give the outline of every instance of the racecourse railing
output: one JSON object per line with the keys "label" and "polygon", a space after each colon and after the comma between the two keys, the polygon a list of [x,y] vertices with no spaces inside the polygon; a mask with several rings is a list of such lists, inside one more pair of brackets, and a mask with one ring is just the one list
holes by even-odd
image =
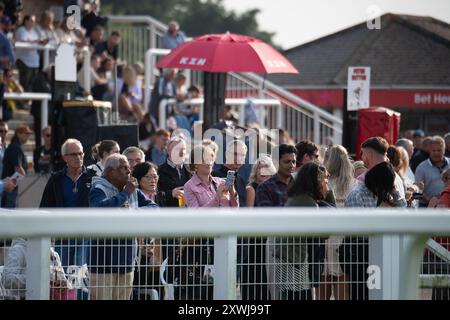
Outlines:
{"label": "racecourse railing", "polygon": [[[345,282],[349,285],[350,295],[344,298],[381,299],[417,299],[419,276],[424,247],[429,238],[450,235],[450,212],[444,209],[399,210],[395,209],[310,209],[306,208],[260,209],[243,208],[239,209],[210,208],[206,209],[151,209],[129,210],[99,209],[18,210],[0,212],[0,238],[7,239],[25,238],[26,244],[26,288],[21,297],[28,299],[62,298],[49,291],[57,286],[54,280],[50,286],[50,246],[61,253],[61,260],[64,261],[64,246],[70,247],[71,243],[60,239],[84,238],[87,242],[73,243],[80,250],[88,247],[91,251],[91,260],[76,270],[63,263],[66,272],[75,278],[74,288],[83,289],[77,298],[92,299],[105,285],[91,278],[102,264],[92,260],[94,250],[103,250],[100,259],[112,256],[114,248],[124,246],[127,238],[129,246],[121,254],[129,252],[132,258],[140,254],[134,250],[135,240],[139,240],[140,250],[156,261],[155,239],[159,239],[162,247],[172,245],[165,239],[176,238],[179,244],[192,254],[192,259],[178,261],[178,266],[187,267],[197,258],[203,265],[198,281],[172,282],[167,260],[150,263],[157,264],[156,277],[161,280],[162,291],[146,287],[147,297],[173,298],[178,285],[188,289],[178,298],[251,299],[286,299],[291,297],[273,294],[290,288],[294,292],[307,291],[306,298],[319,299],[320,289],[318,281],[311,274],[320,259],[313,258],[316,250],[323,240],[331,241],[330,235],[346,235],[339,246],[340,261],[348,255],[351,259],[339,265],[345,270],[355,268],[363,272],[362,278],[353,277]],[[258,262],[252,266],[265,267],[267,277],[264,281],[257,277],[260,271],[252,269],[251,261]],[[253,257],[259,249],[264,250],[265,260],[244,257]],[[260,284],[266,284],[269,295],[256,290]],[[362,295],[350,289],[355,285],[368,292]],[[124,261],[107,267],[118,269],[126,267]],[[126,284],[108,284],[114,288],[126,288]],[[131,296],[126,294],[109,297],[127,299]],[[195,278],[196,270],[189,270],[185,272]],[[8,261],[4,261],[3,276],[7,271]],[[355,239],[352,245],[346,238]],[[353,251],[353,244],[361,245]],[[173,245],[174,252],[181,248]],[[195,248],[208,248],[197,252]],[[247,295],[249,290],[253,290],[252,296]],[[79,285],[87,280],[88,285]],[[304,297],[293,295],[293,299]],[[355,255],[362,260],[354,260]],[[206,290],[195,291],[199,287]]]}

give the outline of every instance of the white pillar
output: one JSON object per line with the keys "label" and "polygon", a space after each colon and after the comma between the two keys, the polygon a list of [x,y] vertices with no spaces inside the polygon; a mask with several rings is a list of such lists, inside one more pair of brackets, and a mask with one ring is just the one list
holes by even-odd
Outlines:
{"label": "white pillar", "polygon": [[236,300],[236,274],[237,252],[237,235],[229,235],[227,236],[214,237],[214,300]]}
{"label": "white pillar", "polygon": [[27,251],[26,258],[27,262],[26,279],[26,300],[49,300],[50,280],[50,238],[44,237],[36,237],[34,238],[28,238],[27,243]]}

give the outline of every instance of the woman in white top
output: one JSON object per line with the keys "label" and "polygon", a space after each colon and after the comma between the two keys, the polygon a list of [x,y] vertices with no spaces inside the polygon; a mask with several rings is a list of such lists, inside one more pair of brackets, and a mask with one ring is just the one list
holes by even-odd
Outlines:
{"label": "woman in white top", "polygon": [[117,142],[113,140],[103,140],[92,147],[91,153],[94,159],[98,161],[98,162],[87,167],[87,168],[95,171],[97,176],[102,176],[104,168],[104,164],[107,158],[111,155],[116,153],[120,155],[120,148]]}
{"label": "woman in white top", "polygon": [[[338,251],[344,237],[340,235],[332,235],[326,241],[326,255],[324,265],[324,270],[321,277],[321,283],[318,292],[318,296],[320,300],[330,300],[331,296],[336,300],[344,300],[348,299],[348,288],[346,276],[340,266]],[[355,185],[357,180],[354,177],[354,170],[353,165],[349,157],[346,149],[340,145],[334,145],[327,151],[327,155],[325,165],[330,175],[329,182],[329,187],[334,193],[337,207],[343,207],[346,199],[348,195]]]}

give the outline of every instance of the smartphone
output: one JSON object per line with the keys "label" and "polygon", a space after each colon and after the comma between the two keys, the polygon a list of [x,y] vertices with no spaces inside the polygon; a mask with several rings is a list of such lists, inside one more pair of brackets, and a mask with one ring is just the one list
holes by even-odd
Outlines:
{"label": "smartphone", "polygon": [[232,180],[232,179],[235,175],[235,171],[234,170],[230,170],[227,172],[226,183],[226,187],[229,191],[231,189],[232,185],[231,186]]}
{"label": "smartphone", "polygon": [[412,196],[412,199],[417,200],[422,200],[423,198],[423,193],[418,193],[414,192]]}

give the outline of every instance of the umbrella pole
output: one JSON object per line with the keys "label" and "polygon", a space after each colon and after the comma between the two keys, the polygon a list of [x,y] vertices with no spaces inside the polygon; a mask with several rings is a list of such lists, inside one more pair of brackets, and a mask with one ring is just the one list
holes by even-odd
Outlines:
{"label": "umbrella pole", "polygon": [[227,75],[226,73],[219,73],[203,72],[204,96],[204,107],[203,120],[206,129],[217,123],[221,119],[223,118],[223,114],[225,102],[226,83]]}

